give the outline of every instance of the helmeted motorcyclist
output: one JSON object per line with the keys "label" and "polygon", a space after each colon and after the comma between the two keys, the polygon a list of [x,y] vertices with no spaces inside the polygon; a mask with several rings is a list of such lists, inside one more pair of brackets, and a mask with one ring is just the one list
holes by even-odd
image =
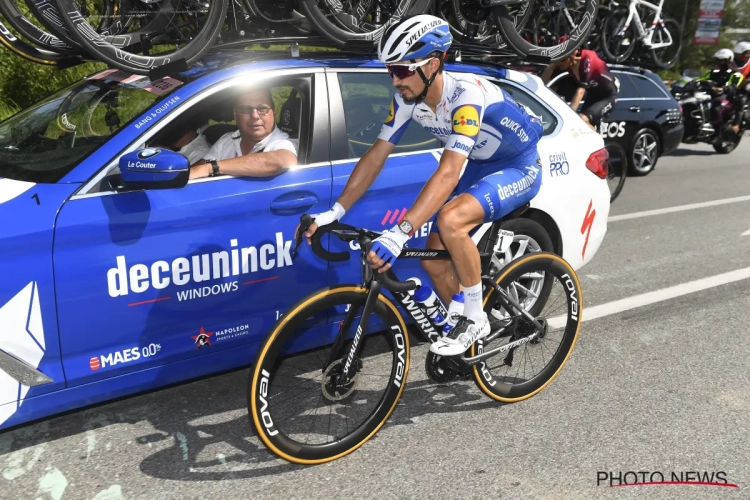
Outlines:
{"label": "helmeted motorcyclist", "polygon": [[[732,101],[736,104],[734,109],[740,111],[742,107],[737,108],[738,90],[744,79],[743,75],[737,68],[734,62],[734,54],[732,50],[727,48],[723,48],[718,50],[713,56],[714,68],[701,77],[696,81],[710,81],[712,84],[714,95],[711,101],[712,109],[712,120],[716,126],[717,134],[720,133],[724,123],[724,111],[726,107],[726,101]],[[742,113],[736,112],[733,117],[732,127],[735,132],[739,132],[739,122]]]}

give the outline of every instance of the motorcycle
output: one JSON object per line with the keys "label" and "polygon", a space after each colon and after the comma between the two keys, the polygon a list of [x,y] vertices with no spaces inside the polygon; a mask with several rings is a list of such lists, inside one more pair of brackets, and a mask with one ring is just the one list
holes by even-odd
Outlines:
{"label": "motorcycle", "polygon": [[[738,89],[735,91],[744,93],[741,110],[735,110],[735,102],[726,98],[721,101],[722,108],[720,116],[722,125],[719,129],[718,120],[712,119],[712,100],[719,95],[714,91],[715,83],[707,80],[699,81],[684,77],[674,83],[670,89],[671,93],[680,105],[685,125],[685,129],[682,142],[687,144],[702,143],[711,144],[718,153],[727,154],[733,151],[740,142],[745,131],[750,124],[750,107],[745,89]],[[732,128],[732,119],[736,111],[742,113],[738,134]]]}

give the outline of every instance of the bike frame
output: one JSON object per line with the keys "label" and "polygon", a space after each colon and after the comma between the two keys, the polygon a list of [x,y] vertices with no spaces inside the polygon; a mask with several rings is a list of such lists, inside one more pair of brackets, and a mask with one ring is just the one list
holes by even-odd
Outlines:
{"label": "bike frame", "polygon": [[[494,289],[498,294],[498,300],[505,309],[510,312],[512,307],[517,310],[535,325],[537,329],[534,334],[471,357],[455,357],[456,362],[466,368],[473,366],[496,354],[507,351],[533,340],[544,328],[542,324],[495,283],[487,274],[493,253],[503,241],[498,239],[499,228],[493,224],[488,242],[497,242],[491,249],[492,253],[482,254],[482,283]],[[372,313],[383,286],[378,280],[366,259],[366,252],[361,252],[361,261],[364,285],[369,290],[351,346],[346,356],[342,376],[344,383],[349,380],[354,366],[353,362],[357,357],[361,349],[361,339],[366,333],[366,321]],[[406,310],[423,339],[432,343],[437,342],[441,337],[436,324],[426,315],[408,292],[391,291],[397,302]],[[356,317],[358,308],[349,308],[323,369],[338,359],[350,327]],[[405,249],[399,254],[399,259],[417,258],[421,260],[450,260],[452,255],[446,250],[435,250],[423,248]],[[392,269],[387,272],[392,280],[399,281]],[[497,337],[502,330],[496,334],[488,336],[486,343]]]}
{"label": "bike frame", "polygon": [[[622,30],[617,36],[623,36],[633,21],[642,43],[652,50],[670,46],[673,42],[672,37],[668,30],[664,25],[661,15],[664,0],[660,0],[658,5],[649,2],[645,0],[631,0],[629,6],[629,12],[626,21]],[[645,29],[637,10],[637,6],[642,6],[655,11],[655,18],[650,27]],[[670,41],[659,43],[652,43],[652,39],[657,24],[660,24],[666,33]]]}

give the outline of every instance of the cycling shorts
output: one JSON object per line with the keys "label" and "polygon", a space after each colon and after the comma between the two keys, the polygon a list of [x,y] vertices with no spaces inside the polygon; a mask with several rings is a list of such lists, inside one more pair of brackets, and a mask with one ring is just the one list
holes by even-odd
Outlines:
{"label": "cycling shorts", "polygon": [[586,93],[584,105],[580,113],[588,117],[591,124],[598,127],[602,118],[606,116],[610,113],[614,106],[618,92],[618,89],[614,82],[608,80],[604,80],[595,86],[588,89]]}
{"label": "cycling shorts", "polygon": [[589,121],[593,126],[598,127],[602,119],[610,113],[613,108],[616,101],[616,95],[611,95],[595,101],[586,100],[585,106],[581,109],[580,113],[588,117]]}
{"label": "cycling shorts", "polygon": [[[482,205],[485,215],[482,223],[494,221],[501,218],[532,200],[539,191],[542,181],[542,166],[538,152],[535,147],[531,152],[515,158],[489,163],[478,163],[469,161],[463,175],[449,200],[465,193],[473,197]],[[437,224],[432,224],[432,232],[439,233]],[[477,230],[478,225],[470,234]]]}

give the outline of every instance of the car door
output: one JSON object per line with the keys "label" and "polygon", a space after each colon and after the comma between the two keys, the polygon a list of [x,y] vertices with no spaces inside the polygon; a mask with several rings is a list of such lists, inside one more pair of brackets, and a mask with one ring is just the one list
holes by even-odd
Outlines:
{"label": "car door", "polygon": [[[68,384],[75,385],[196,357],[196,371],[203,373],[231,367],[222,352],[260,342],[271,325],[293,302],[327,283],[327,263],[304,256],[292,260],[293,232],[302,213],[327,210],[331,202],[331,168],[328,159],[328,114],[323,73],[307,70],[266,82],[296,89],[301,97],[299,140],[300,166],[268,178],[215,177],[192,180],[182,189],[118,191],[111,187],[117,184],[116,159],[61,209],[57,224],[54,249],[61,344]],[[146,144],[160,130],[156,128],[122,154]],[[290,118],[286,108],[276,101],[276,122]],[[237,89],[249,81],[245,74],[228,87]],[[189,113],[191,108],[183,104],[171,113]],[[153,376],[153,386],[162,382],[158,370]],[[204,100],[219,91],[207,89]],[[265,84],[261,75],[252,84]]]}
{"label": "car door", "polygon": [[614,140],[628,151],[630,145],[630,139],[639,128],[645,114],[645,105],[644,100],[638,92],[635,84],[632,80],[633,73],[622,71],[612,70],[612,74],[619,80],[619,90],[616,103],[611,112],[601,122],[599,128],[600,135],[606,140]]}
{"label": "car door", "polygon": [[[327,74],[332,119],[331,123],[333,171],[332,201],[338,200],[358,160],[375,141],[388,114],[394,91],[389,75],[384,70],[340,69]],[[442,150],[442,143],[416,123],[412,122],[391,156],[386,161],[380,174],[368,191],[346,214],[343,222],[375,231],[383,231],[396,225],[411,206],[428,179],[437,168]],[[358,283],[362,280],[357,242],[348,245],[332,237],[330,243],[331,251],[351,251],[353,258],[344,262],[332,263],[329,269],[331,283]],[[393,269],[401,280],[414,276],[424,281],[428,278],[418,259],[404,259]],[[412,248],[424,247],[433,222],[432,220],[419,228],[408,244]]]}

